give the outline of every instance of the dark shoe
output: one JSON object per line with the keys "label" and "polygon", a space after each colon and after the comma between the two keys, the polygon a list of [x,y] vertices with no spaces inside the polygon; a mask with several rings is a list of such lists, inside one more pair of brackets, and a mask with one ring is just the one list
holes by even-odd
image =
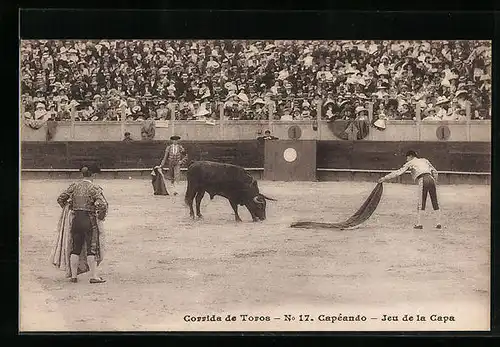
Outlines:
{"label": "dark shoe", "polygon": [[423,229],[423,225],[416,225],[412,228],[417,229]]}
{"label": "dark shoe", "polygon": [[98,278],[91,278],[89,281],[91,284],[104,283],[107,281],[105,280],[101,277]]}
{"label": "dark shoe", "polygon": [[78,281],[78,279],[76,278],[71,278],[70,281],[72,283],[77,283]]}
{"label": "dark shoe", "polygon": [[442,229],[442,225],[441,224],[437,224],[436,227],[436,229]]}

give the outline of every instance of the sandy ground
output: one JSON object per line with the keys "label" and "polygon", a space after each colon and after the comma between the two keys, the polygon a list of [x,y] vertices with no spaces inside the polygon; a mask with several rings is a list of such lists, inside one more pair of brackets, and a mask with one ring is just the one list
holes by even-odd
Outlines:
{"label": "sandy ground", "polygon": [[[385,183],[382,200],[374,214],[366,223],[353,230],[305,230],[289,228],[290,223],[299,220],[310,220],[338,222],[346,219],[360,207],[376,184],[365,182],[341,182],[305,183],[260,182],[261,191],[279,200],[268,204],[268,218],[265,222],[253,223],[247,210],[240,208],[243,223],[236,224],[228,201],[218,196],[211,202],[206,195],[202,203],[203,220],[191,220],[183,203],[184,183],[180,188],[180,196],[154,197],[149,180],[96,180],[104,188],[111,210],[106,221],[106,258],[99,270],[108,283],[95,285],[89,283],[87,274],[81,275],[78,284],[69,283],[62,272],[51,265],[48,259],[57,236],[55,230],[60,213],[56,200],[58,194],[69,185],[70,181],[22,180],[21,185],[20,281],[20,331],[87,331],[274,330],[489,330],[490,270],[490,186],[441,186],[439,192],[443,210],[444,230],[434,230],[432,211],[425,212],[424,230],[413,230],[416,186]],[[185,322],[186,315],[193,317],[211,315],[222,318],[222,322]],[[383,315],[397,317],[399,321],[383,321]],[[243,320],[243,314],[264,318]],[[403,320],[405,313],[413,317],[413,321]],[[444,316],[454,318],[444,323]],[[355,321],[344,321],[343,315]],[[228,316],[237,320],[225,321]]]}

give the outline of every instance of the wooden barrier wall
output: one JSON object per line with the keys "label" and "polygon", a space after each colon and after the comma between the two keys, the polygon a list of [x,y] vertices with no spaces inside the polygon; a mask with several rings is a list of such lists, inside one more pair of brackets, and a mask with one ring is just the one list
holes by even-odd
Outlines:
{"label": "wooden barrier wall", "polygon": [[[166,145],[166,141],[114,142],[82,142],[21,142],[21,164],[23,169],[63,169],[78,168],[82,163],[94,162],[99,164],[103,168],[113,169],[136,168],[151,168],[161,162]],[[247,167],[262,167],[263,159],[263,143],[256,141],[240,141],[208,142],[199,141],[195,142],[183,142],[182,144],[186,149],[191,160],[213,160],[241,165]]]}
{"label": "wooden barrier wall", "polygon": [[[483,142],[415,142],[350,141],[317,141],[317,168],[352,169],[381,170],[399,168],[404,161],[403,153],[412,148],[433,162],[439,171],[482,172],[490,172],[491,164],[491,143]],[[150,168],[160,163],[166,145],[165,141],[112,142],[108,141],[98,142],[77,141],[73,142],[25,142],[21,142],[21,164],[23,169],[65,169],[78,168],[82,163],[96,162],[106,169]],[[189,154],[189,158],[195,160],[214,160],[238,165],[249,168],[264,168],[264,143],[254,140],[247,141],[211,141],[181,142]]]}
{"label": "wooden barrier wall", "polygon": [[368,142],[362,141],[357,142],[345,141],[319,141],[317,148],[317,168],[348,169],[389,170],[400,167],[404,162],[404,155],[409,149],[416,150],[419,155],[428,159],[435,165],[438,171],[481,172],[491,172],[491,143],[483,142],[420,142],[416,141],[402,142],[382,142],[372,141]]}
{"label": "wooden barrier wall", "polygon": [[[217,120],[215,125],[210,125],[194,121],[177,121],[167,127],[156,126],[155,140],[168,140],[173,133],[180,136],[187,141],[225,141],[254,140],[267,129],[281,139],[289,139],[289,128],[297,125],[301,131],[301,140],[315,140],[320,141],[339,140],[330,129],[327,121],[318,121],[318,127],[314,129],[312,121],[228,121],[221,122]],[[392,120],[387,122],[387,128],[381,131],[371,127],[367,137],[360,141],[386,141],[390,142],[411,141],[439,141],[436,132],[440,126],[447,126],[450,132],[449,139],[440,141],[465,142],[491,142],[491,122],[478,120],[465,122],[432,121],[426,122],[402,121]],[[120,141],[127,130],[135,140],[141,140],[141,122],[59,122],[52,142],[83,141],[109,142]],[[21,141],[46,141],[46,125],[36,130],[21,123]]]}

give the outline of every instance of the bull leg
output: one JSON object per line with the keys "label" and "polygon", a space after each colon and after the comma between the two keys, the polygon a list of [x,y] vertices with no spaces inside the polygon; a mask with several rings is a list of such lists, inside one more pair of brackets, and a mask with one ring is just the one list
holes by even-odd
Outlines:
{"label": "bull leg", "polygon": [[196,193],[196,192],[190,184],[188,182],[188,186],[186,190],[185,198],[185,202],[189,207],[190,211],[190,215],[193,220],[195,216],[194,214],[193,205],[193,201],[195,197]]}
{"label": "bull leg", "polygon": [[238,222],[242,222],[242,221],[238,213],[238,204],[231,202],[230,201],[231,206],[233,209],[235,213],[235,221]]}
{"label": "bull leg", "polygon": [[196,213],[199,219],[203,217],[200,211],[200,205],[203,198],[205,194],[205,192],[203,189],[202,191],[198,191],[196,195]]}

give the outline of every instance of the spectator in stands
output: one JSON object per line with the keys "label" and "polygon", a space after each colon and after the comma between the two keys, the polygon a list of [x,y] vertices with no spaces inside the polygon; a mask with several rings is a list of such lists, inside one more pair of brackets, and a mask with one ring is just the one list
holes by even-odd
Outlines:
{"label": "spectator in stands", "polygon": [[401,106],[401,111],[399,114],[400,119],[403,120],[415,120],[415,115],[414,108],[410,108],[409,104],[406,102],[404,102]]}
{"label": "spectator in stands", "polygon": [[[323,119],[354,119],[356,106],[365,106],[365,94],[375,101],[373,115],[383,114],[390,119],[412,119],[413,107],[412,97],[426,104],[436,104],[438,97],[444,97],[452,101],[458,91],[470,100],[472,119],[489,119],[491,115],[491,43],[479,41],[330,41],[323,42],[305,41],[243,41],[235,40],[199,42],[158,40],[144,41],[103,40],[77,41],[34,40],[21,42],[21,92],[32,98],[33,106],[28,101],[23,104],[26,112],[34,112],[36,103],[43,102],[47,105],[52,95],[60,112],[60,97],[65,96],[80,103],[79,113],[89,108],[85,101],[96,101],[92,120],[121,120],[116,102],[111,102],[111,89],[137,100],[143,116],[157,112],[161,108],[159,103],[148,103],[151,98],[161,101],[188,104],[176,108],[176,119],[195,119],[202,102],[231,102],[225,109],[225,116],[231,119],[267,119],[270,109],[273,118],[281,119],[287,106],[292,116],[296,113],[289,100],[295,100],[300,110],[296,118],[315,118],[317,100],[331,99],[332,106],[320,113]],[[137,121],[139,116],[132,115],[133,104],[126,109],[126,116]],[[451,105],[444,103],[440,110],[446,110],[446,118]],[[309,103],[309,113],[301,106]],[[339,106],[347,100],[349,105]],[[77,119],[89,119],[82,116]]]}
{"label": "spectator in stands", "polygon": [[48,106],[48,110],[46,115],[46,119],[49,120],[57,120],[58,117],[57,116],[56,106],[54,102],[50,102]]}
{"label": "spectator in stands", "polygon": [[425,110],[424,113],[424,119],[423,117],[422,121],[437,121],[441,119],[436,115],[436,108],[432,106],[431,106]]}
{"label": "spectator in stands", "polygon": [[283,114],[280,118],[281,120],[288,121],[292,121],[293,119],[293,115],[292,117],[291,111],[289,107],[285,107]]}
{"label": "spectator in stands", "polygon": [[64,96],[59,99],[59,110],[57,116],[57,120],[62,121],[64,121],[71,120],[70,105],[66,96]]}
{"label": "spectator in stands", "polygon": [[34,119],[39,120],[46,120],[47,110],[46,112],[45,104],[40,102],[41,103],[37,103],[36,108],[34,114]]}
{"label": "spectator in stands", "polygon": [[170,113],[168,109],[166,108],[166,104],[163,100],[159,102],[159,107],[157,110],[156,115],[156,119],[161,120],[165,120],[170,119]]}
{"label": "spectator in stands", "polygon": [[143,140],[150,140],[154,139],[156,130],[156,125],[154,119],[151,115],[147,114],[149,115],[143,116],[147,118],[144,120],[141,129],[141,136]]}
{"label": "spectator in stands", "polygon": [[23,93],[21,100],[22,106],[22,110],[23,108],[24,112],[34,112],[34,107],[32,98],[29,93],[25,93],[27,92]]}

